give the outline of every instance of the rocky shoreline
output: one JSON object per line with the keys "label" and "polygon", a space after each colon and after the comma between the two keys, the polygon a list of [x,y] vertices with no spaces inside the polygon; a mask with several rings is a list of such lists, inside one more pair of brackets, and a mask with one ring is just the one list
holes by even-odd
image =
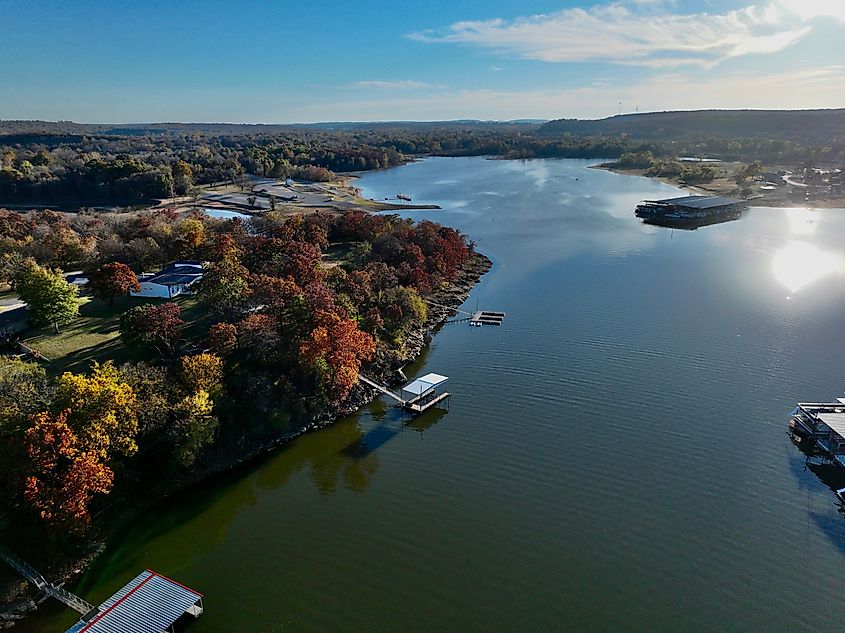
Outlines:
{"label": "rocky shoreline", "polygon": [[[380,393],[359,383],[346,401],[322,414],[296,431],[285,433],[268,440],[247,446],[235,457],[217,462],[191,477],[187,477],[169,488],[161,495],[119,512],[119,516],[111,521],[109,526],[92,535],[85,550],[71,554],[51,568],[40,570],[55,582],[73,583],[105,548],[107,541],[128,521],[161,500],[217,475],[244,465],[306,433],[323,429],[376,399]],[[410,333],[401,354],[379,359],[366,370],[369,374],[389,385],[396,385],[403,381],[402,367],[415,360],[430,341],[434,331],[455,314],[455,310],[466,300],[474,287],[492,267],[492,260],[479,253],[473,253],[454,281],[432,293],[428,298],[437,305],[429,304],[427,321],[423,326]],[[14,627],[16,623],[37,609],[33,590],[25,581],[17,581],[6,587],[0,587],[0,630]]]}

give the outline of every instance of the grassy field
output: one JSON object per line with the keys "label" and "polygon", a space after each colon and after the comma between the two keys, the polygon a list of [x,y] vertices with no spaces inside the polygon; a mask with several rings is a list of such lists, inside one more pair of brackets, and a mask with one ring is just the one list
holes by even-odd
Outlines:
{"label": "grassy field", "polygon": [[[119,321],[122,313],[132,307],[147,304],[160,304],[161,300],[127,297],[115,299],[113,304],[86,296],[81,298],[80,313],[78,318],[68,325],[62,326],[57,335],[51,327],[40,328],[26,333],[25,344],[38,351],[51,361],[44,363],[49,374],[58,375],[66,371],[79,372],[87,371],[93,361],[103,362],[109,359],[119,363],[135,360],[148,360],[154,357],[152,353],[127,348],[119,338]],[[200,338],[204,335],[212,321],[207,311],[193,296],[182,296],[174,300],[181,306],[181,317],[185,323],[183,327],[183,342]]]}

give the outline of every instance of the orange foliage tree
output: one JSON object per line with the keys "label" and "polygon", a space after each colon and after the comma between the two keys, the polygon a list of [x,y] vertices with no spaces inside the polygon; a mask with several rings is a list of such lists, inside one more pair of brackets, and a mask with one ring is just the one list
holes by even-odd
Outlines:
{"label": "orange foliage tree", "polygon": [[108,464],[119,455],[130,456],[138,450],[135,439],[138,429],[136,396],[131,387],[121,380],[118,370],[110,363],[100,365],[95,363],[90,376],[66,373],[57,379],[52,412],[42,412],[30,416],[31,425],[24,436],[28,460],[24,495],[44,520],[67,525],[73,529],[83,528],[90,522],[89,505],[95,495],[109,493],[114,480],[114,474]]}
{"label": "orange foliage tree", "polygon": [[31,417],[32,425],[25,435],[26,448],[32,473],[26,478],[24,496],[45,521],[69,524],[73,528],[82,528],[90,523],[89,505],[94,495],[108,493],[112,486],[114,475],[112,470],[102,462],[96,451],[86,451],[79,438],[68,423],[70,411],[66,409],[57,414],[39,413]]}
{"label": "orange foliage tree", "polygon": [[300,352],[304,361],[323,376],[323,385],[331,395],[339,399],[345,399],[357,381],[361,362],[371,358],[375,351],[375,343],[373,337],[360,330],[357,323],[351,319],[341,317],[334,313],[322,312],[317,317],[318,326],[313,329],[309,338],[301,344]]}

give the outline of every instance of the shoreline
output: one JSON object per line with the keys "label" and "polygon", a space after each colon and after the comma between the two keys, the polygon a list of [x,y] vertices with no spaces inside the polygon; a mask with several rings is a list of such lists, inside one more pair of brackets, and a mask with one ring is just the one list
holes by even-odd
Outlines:
{"label": "shoreline", "polygon": [[[610,161],[590,166],[587,168],[607,171],[619,175],[648,178],[689,192],[693,195],[724,196],[731,197],[731,191],[727,191],[725,186],[719,186],[719,180],[701,185],[693,185],[682,183],[676,177],[658,176],[649,176],[645,174],[646,169],[638,168],[620,168]],[[760,197],[751,197],[746,200],[751,207],[778,209],[783,208],[832,209],[845,209],[845,196],[827,199],[810,201],[768,197],[763,193]]]}
{"label": "shoreline", "polygon": [[[134,518],[158,504],[193,487],[240,468],[246,468],[302,435],[324,429],[372,402],[381,396],[380,392],[359,382],[346,401],[322,413],[295,431],[289,431],[273,438],[257,438],[254,444],[243,446],[240,453],[212,465],[202,472],[190,475],[166,488],[161,494],[142,502],[126,504],[124,499],[116,500],[121,506],[110,519],[91,532],[79,549],[57,561],[54,566],[45,565],[39,570],[54,581],[69,584],[75,583]],[[409,333],[407,346],[399,355],[377,360],[366,371],[389,385],[395,385],[402,381],[402,369],[417,359],[439,329],[467,299],[482,277],[493,268],[492,260],[476,251],[460,270],[457,277],[445,287],[432,292],[427,298],[446,307],[428,306],[428,318],[422,326]],[[0,629],[7,627],[37,613],[37,601],[40,595],[28,582],[20,578],[14,578],[4,587],[0,587]],[[15,552],[21,555],[26,559],[26,552]]]}

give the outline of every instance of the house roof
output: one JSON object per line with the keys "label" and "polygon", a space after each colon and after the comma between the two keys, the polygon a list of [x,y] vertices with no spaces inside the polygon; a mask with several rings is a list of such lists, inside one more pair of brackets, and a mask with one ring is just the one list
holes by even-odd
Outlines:
{"label": "house roof", "polygon": [[203,277],[203,271],[193,266],[179,266],[166,269],[160,272],[139,280],[139,281],[156,283],[162,285],[168,286],[192,283]]}
{"label": "house roof", "polygon": [[168,629],[182,615],[202,598],[201,594],[151,570],[145,570],[128,583],[99,607],[99,613],[89,620],[80,622],[65,633],[160,633]]}

